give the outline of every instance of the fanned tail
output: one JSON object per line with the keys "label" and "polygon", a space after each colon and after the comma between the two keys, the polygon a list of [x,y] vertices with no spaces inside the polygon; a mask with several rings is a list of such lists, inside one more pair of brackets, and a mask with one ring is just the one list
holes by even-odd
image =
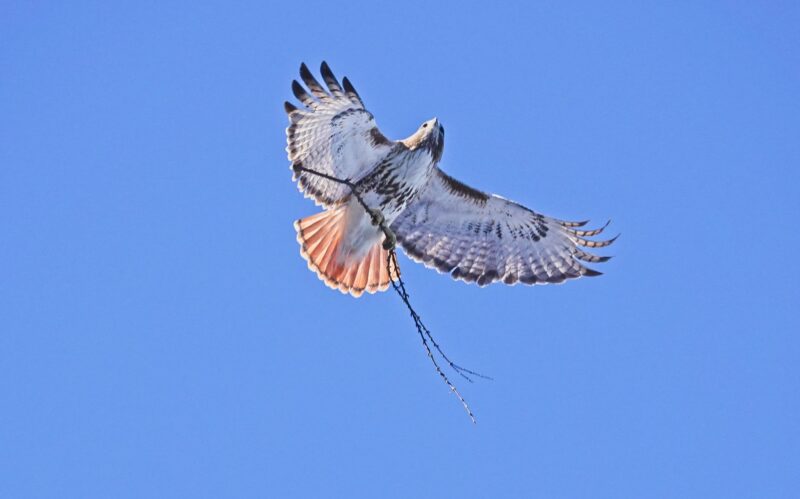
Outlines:
{"label": "fanned tail", "polygon": [[341,206],[298,220],[294,224],[297,234],[297,240],[301,246],[301,254],[308,263],[309,268],[315,271],[320,279],[328,286],[359,298],[364,292],[373,293],[388,289],[390,282],[398,277],[394,273],[390,276],[388,266],[388,251],[383,248],[381,242],[376,243],[361,260],[352,262],[342,262],[339,254],[344,234],[346,218],[346,206]]}

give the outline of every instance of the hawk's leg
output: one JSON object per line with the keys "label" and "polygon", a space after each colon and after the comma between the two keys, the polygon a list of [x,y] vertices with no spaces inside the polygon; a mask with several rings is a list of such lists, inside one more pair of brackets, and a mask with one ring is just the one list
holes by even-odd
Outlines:
{"label": "hawk's leg", "polygon": [[364,207],[371,219],[372,226],[377,226],[384,234],[385,238],[382,245],[384,250],[391,250],[395,248],[396,244],[396,236],[392,230],[385,224],[385,219],[381,211],[377,208],[370,208]]}
{"label": "hawk's leg", "polygon": [[371,217],[371,222],[373,226],[380,226],[384,224],[385,220],[381,211],[377,208],[367,208],[366,210],[368,215]]}

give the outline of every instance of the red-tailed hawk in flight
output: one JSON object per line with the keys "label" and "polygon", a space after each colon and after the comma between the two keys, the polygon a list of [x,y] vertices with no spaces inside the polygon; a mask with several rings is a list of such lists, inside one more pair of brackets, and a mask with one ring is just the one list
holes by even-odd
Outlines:
{"label": "red-tailed hawk in flight", "polygon": [[290,122],[287,132],[287,152],[299,189],[327,210],[294,222],[302,255],[309,265],[328,286],[357,297],[366,292],[387,290],[391,278],[387,263],[388,252],[383,246],[384,233],[372,223],[373,218],[357,201],[348,186],[309,172],[304,168],[353,183],[368,206],[379,211],[409,257],[454,278],[482,286],[493,282],[534,284],[559,283],[569,279],[601,274],[584,266],[581,262],[604,262],[610,258],[591,254],[582,249],[608,246],[615,240],[593,241],[584,238],[599,234],[604,229],[578,230],[587,222],[569,222],[545,216],[507,199],[472,188],[449,176],[438,167],[443,151],[445,131],[436,118],[426,121],[408,138],[398,141],[389,140],[378,129],[374,119],[347,78],[340,84],[324,61],[320,72],[327,88],[323,87],[304,64],[300,66],[300,75],[311,94],[296,80],[292,82],[293,93],[303,106],[299,108],[286,101],[285,106]]}

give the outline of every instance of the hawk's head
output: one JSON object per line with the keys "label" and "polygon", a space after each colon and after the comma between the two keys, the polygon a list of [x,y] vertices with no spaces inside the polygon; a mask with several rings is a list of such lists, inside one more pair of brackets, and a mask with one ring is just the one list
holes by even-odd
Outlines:
{"label": "hawk's head", "polygon": [[403,141],[407,147],[413,150],[424,148],[431,154],[434,162],[438,162],[441,158],[444,144],[444,127],[439,123],[438,119],[434,118],[423,123],[413,135]]}

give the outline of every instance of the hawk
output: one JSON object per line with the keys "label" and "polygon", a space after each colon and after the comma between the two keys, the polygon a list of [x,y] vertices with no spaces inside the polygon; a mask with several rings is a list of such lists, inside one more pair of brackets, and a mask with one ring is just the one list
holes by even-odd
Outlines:
{"label": "hawk", "polygon": [[[358,298],[363,292],[385,291],[396,276],[387,266],[388,249],[384,248],[385,233],[372,223],[378,212],[395,235],[399,244],[411,259],[461,280],[482,286],[498,281],[511,285],[557,283],[570,279],[601,274],[580,262],[605,262],[611,257],[594,255],[583,249],[609,246],[616,238],[603,241],[585,239],[600,234],[606,226],[593,230],[580,230],[587,222],[570,222],[546,216],[507,199],[475,189],[451,177],[439,168],[446,130],[436,118],[424,122],[411,136],[399,141],[390,140],[380,131],[356,90],[346,77],[340,83],[324,61],[320,70],[325,88],[302,63],[299,74],[307,89],[294,79],[291,90],[302,106],[284,103],[290,124],[286,131],[288,157],[298,189],[326,210],[294,222],[303,257],[326,285]],[[352,186],[372,212],[362,206],[351,191]],[[348,186],[324,176],[350,181]]]}

